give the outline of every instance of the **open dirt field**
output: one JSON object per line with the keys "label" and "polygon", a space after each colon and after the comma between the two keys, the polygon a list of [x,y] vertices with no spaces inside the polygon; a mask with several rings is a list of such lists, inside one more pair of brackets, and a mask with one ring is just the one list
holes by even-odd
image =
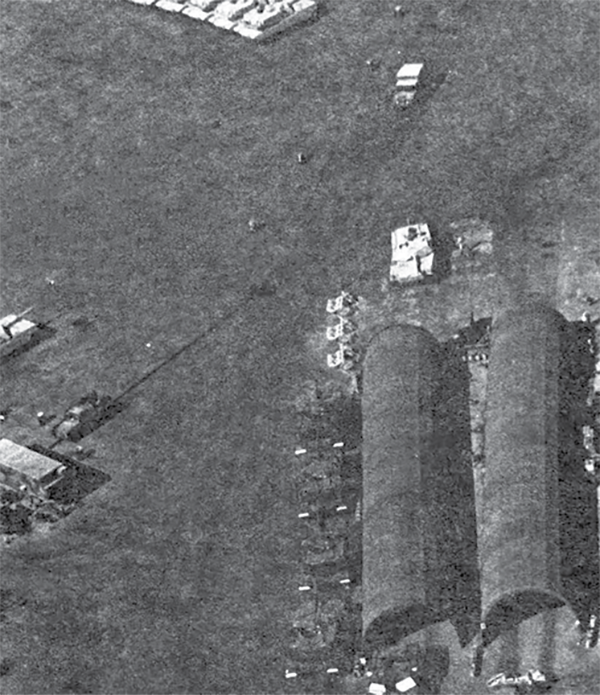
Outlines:
{"label": "open dirt field", "polygon": [[[598,221],[598,4],[592,0],[407,0],[405,18],[395,19],[391,0],[327,0],[319,20],[265,45],[118,0],[3,0],[1,11],[2,315],[34,304],[37,318],[54,318],[55,335],[2,367],[0,405],[14,409],[2,431],[23,443],[41,437],[35,412],[59,412],[90,388],[117,395],[179,348],[199,337],[191,347],[133,391],[125,411],[85,440],[96,452],[91,462],[113,478],[53,530],[22,538],[2,550],[2,588],[9,600],[0,648],[7,664],[1,691],[11,693],[279,693],[286,664],[282,648],[290,609],[295,605],[299,562],[290,455],[297,442],[296,398],[303,383],[328,378],[310,348],[324,324],[324,302],[344,285],[374,305],[384,305],[390,230],[410,216],[428,218],[443,237],[452,222],[475,217],[495,226],[498,300],[524,290],[543,295],[571,320],[582,314],[585,295],[600,296]],[[400,64],[424,58],[435,85],[404,115],[392,107],[393,79]],[[564,685],[556,693],[593,693],[596,665],[590,657]],[[484,686],[470,684],[465,660],[455,663],[449,693],[485,692]],[[431,329],[441,337],[448,328],[436,314]],[[365,64],[371,57],[382,61],[374,71]]]}

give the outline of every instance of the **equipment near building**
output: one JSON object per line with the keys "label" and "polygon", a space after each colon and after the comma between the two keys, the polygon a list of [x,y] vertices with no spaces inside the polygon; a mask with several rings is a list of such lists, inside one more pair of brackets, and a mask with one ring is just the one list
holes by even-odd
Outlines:
{"label": "equipment near building", "polygon": [[433,274],[433,265],[434,255],[429,227],[426,223],[422,223],[398,228],[391,233],[392,255],[390,270],[390,281],[403,283],[422,279]]}
{"label": "equipment near building", "polygon": [[31,307],[18,314],[10,314],[0,319],[0,356],[3,357],[8,355],[27,344],[39,330],[39,324],[24,318],[32,309]]}
{"label": "equipment near building", "polygon": [[90,434],[121,410],[121,404],[106,395],[100,396],[95,390],[80,398],[74,405],[67,409],[63,418],[52,430],[52,434],[59,440],[69,440],[75,442]]}
{"label": "equipment near building", "polygon": [[66,470],[67,465],[3,438],[0,442],[0,486],[17,491],[25,492],[29,495],[43,499],[48,498],[50,488],[60,480]]}
{"label": "equipment near building", "polygon": [[0,439],[0,491],[2,495],[2,519],[10,525],[10,519],[16,516],[28,516],[32,514],[40,518],[44,516],[45,520],[56,521],[63,515],[62,507],[51,499],[52,490],[66,475],[68,465],[6,439]]}

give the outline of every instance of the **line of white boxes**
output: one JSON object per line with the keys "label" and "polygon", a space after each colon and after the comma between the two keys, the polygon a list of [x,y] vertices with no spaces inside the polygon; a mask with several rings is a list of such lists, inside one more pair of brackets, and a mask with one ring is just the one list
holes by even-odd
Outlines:
{"label": "line of white boxes", "polygon": [[327,355],[327,365],[331,368],[339,367],[346,371],[352,370],[358,360],[358,353],[350,347],[350,342],[356,333],[356,326],[350,317],[356,309],[358,304],[358,299],[349,293],[343,291],[340,295],[327,301],[326,311],[337,319],[337,323],[327,327],[326,336],[329,341],[338,341],[338,347],[336,351]]}
{"label": "line of white boxes", "polygon": [[127,0],[127,2],[148,7],[153,7],[170,13],[183,15],[195,20],[209,23],[215,26],[254,40],[264,40],[299,23],[305,22],[315,16],[318,8],[318,0]]}

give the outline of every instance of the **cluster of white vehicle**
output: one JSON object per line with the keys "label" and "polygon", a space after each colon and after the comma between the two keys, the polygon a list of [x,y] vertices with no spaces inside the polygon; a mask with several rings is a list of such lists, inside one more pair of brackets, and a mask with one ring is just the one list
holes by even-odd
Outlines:
{"label": "cluster of white vehicle", "polygon": [[175,14],[180,14],[195,20],[209,23],[217,27],[234,32],[244,37],[255,40],[265,39],[290,27],[308,20],[317,13],[318,0],[126,0],[135,4],[154,8]]}
{"label": "cluster of white vehicle", "polygon": [[328,341],[337,343],[336,352],[327,354],[327,365],[331,368],[338,368],[346,372],[352,372],[357,368],[360,356],[355,344],[355,339],[357,335],[357,325],[355,321],[355,315],[358,308],[358,298],[342,290],[340,295],[327,301],[326,309],[328,316],[335,322],[327,327],[326,334]]}

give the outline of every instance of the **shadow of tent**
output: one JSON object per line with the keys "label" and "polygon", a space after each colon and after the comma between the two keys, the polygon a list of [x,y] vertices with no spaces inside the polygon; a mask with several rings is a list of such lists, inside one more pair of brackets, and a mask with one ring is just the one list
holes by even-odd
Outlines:
{"label": "shadow of tent", "polygon": [[37,444],[32,444],[29,448],[64,464],[68,468],[63,478],[50,488],[49,495],[52,500],[63,505],[70,505],[79,503],[87,496],[107,483],[111,480],[111,476],[97,468],[77,461],[70,457]]}
{"label": "shadow of tent", "polygon": [[89,465],[78,462],[71,468],[71,474],[63,479],[59,484],[52,488],[51,497],[53,500],[62,504],[77,504],[84,498],[110,481],[111,477],[106,473]]}
{"label": "shadow of tent", "polygon": [[571,606],[581,624],[587,624],[591,614],[598,614],[598,599],[600,592],[598,533],[597,499],[595,486],[585,479],[561,481],[559,514],[561,557],[560,571],[561,575],[562,593]]}
{"label": "shadow of tent", "polygon": [[490,605],[487,611],[485,620],[486,628],[484,634],[484,646],[488,646],[501,635],[510,633],[515,630],[518,625],[532,617],[549,610],[563,606],[566,602],[563,597],[550,591],[532,590],[515,591],[511,594],[505,595]]}
{"label": "shadow of tent", "polygon": [[28,341],[8,354],[0,356],[0,362],[4,363],[8,362],[29,351],[44,341],[49,339],[57,333],[56,329],[46,325],[39,325],[39,327]]}
{"label": "shadow of tent", "polygon": [[571,606],[581,624],[587,624],[592,613],[597,615],[600,592],[600,560],[598,542],[598,523],[596,486],[584,476],[585,450],[583,446],[582,425],[590,424],[587,403],[589,381],[594,378],[595,368],[594,344],[595,336],[594,328],[585,322],[573,322],[563,336],[561,373],[559,382],[560,402],[559,434],[559,508],[560,566],[562,593]]}
{"label": "shadow of tent", "polygon": [[433,271],[434,277],[439,278],[445,278],[450,275],[452,268],[452,253],[456,247],[454,240],[451,234],[446,231],[442,232],[434,220],[428,222],[432,240],[432,244],[434,252]]}

